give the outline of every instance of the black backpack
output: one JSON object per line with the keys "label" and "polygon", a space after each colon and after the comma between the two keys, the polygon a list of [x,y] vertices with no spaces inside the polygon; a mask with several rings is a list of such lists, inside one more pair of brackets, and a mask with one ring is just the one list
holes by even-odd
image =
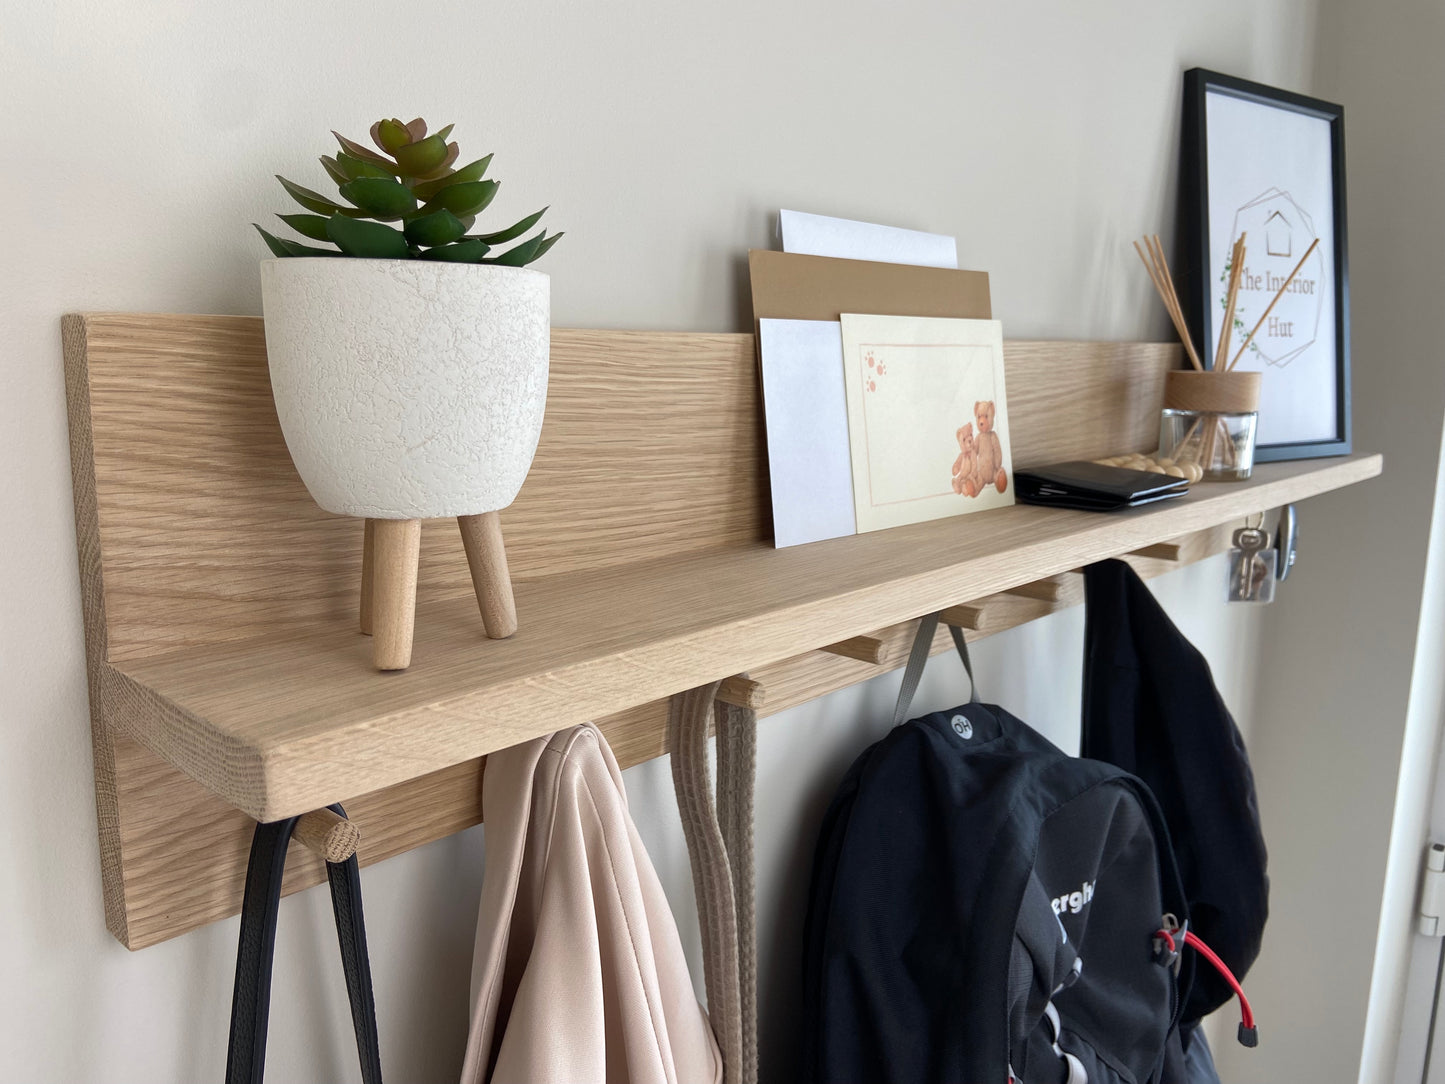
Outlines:
{"label": "black backpack", "polygon": [[[1115,766],[1068,756],[1017,718],[976,700],[896,726],[855,761],[826,814],[815,858],[804,944],[804,1080],[827,1084],[962,1084],[1151,1082],[1166,1079],[1166,1060],[1178,1065],[1177,1016],[1192,979],[1193,954],[1179,954],[1188,917],[1163,818],[1147,786]],[[907,669],[895,721],[905,717],[936,630],[936,616],[924,619]],[[969,664],[962,635],[952,630],[966,668]]]}
{"label": "black backpack", "polygon": [[[1138,575],[1126,563],[1112,559],[1086,568],[1086,623],[1081,754],[1116,765],[1142,779],[1156,796],[1168,828],[1191,914],[1191,928],[1214,950],[1233,974],[1242,980],[1260,951],[1268,910],[1267,859],[1252,771],[1243,739],[1214,682],[1207,660],[1178,630]],[[1238,986],[1224,972],[1202,966],[1181,1012],[1181,1027],[1189,1033],[1204,1016],[1234,997]]]}

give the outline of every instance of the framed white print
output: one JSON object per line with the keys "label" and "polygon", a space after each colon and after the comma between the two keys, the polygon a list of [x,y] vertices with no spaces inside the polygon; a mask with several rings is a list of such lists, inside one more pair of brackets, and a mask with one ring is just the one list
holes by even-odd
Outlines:
{"label": "framed white print", "polygon": [[[1214,357],[1230,274],[1228,263],[1234,240],[1245,233],[1247,250],[1234,322],[1233,343],[1240,343],[1262,316],[1265,320],[1235,368],[1262,372],[1256,459],[1262,461],[1347,454],[1351,447],[1349,329],[1342,109],[1336,105],[1200,69],[1185,73],[1181,195],[1185,250],[1184,277],[1191,332],[1208,357]],[[1264,311],[1315,240],[1319,243],[1272,311]]]}
{"label": "framed white print", "polygon": [[864,532],[1014,504],[1001,327],[999,321],[845,314],[841,317],[856,530]]}

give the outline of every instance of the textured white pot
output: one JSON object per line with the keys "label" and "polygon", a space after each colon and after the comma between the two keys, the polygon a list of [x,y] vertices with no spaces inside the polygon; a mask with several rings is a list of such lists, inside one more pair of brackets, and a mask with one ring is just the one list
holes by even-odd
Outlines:
{"label": "textured white pot", "polygon": [[297,470],[315,501],[325,510],[355,517],[409,519],[467,516],[498,510],[512,503],[527,474],[540,436],[547,388],[550,330],[550,279],[545,273],[517,268],[424,261],[310,257],[266,260],[260,265],[270,379],[283,433]]}

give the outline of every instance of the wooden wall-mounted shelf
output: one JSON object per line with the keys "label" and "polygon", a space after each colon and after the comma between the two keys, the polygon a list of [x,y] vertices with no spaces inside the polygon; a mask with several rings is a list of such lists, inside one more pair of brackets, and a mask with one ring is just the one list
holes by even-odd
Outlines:
{"label": "wooden wall-mounted shelf", "polygon": [[[775,710],[882,672],[879,665],[819,650],[864,633],[881,639],[882,666],[901,664],[912,618],[947,605],[984,600],[997,628],[1076,602],[1076,584],[1004,594],[1100,559],[1183,538],[1183,560],[1218,551],[1227,537],[1221,528],[1253,513],[1367,479],[1382,469],[1378,455],[1263,465],[1249,483],[1199,486],[1184,500],[1108,517],[1021,506],[777,552],[765,540],[766,490],[751,336],[554,331],[547,422],[535,466],[518,502],[504,514],[522,628],[511,641],[486,640],[453,524],[426,525],[414,664],[406,673],[375,673],[355,619],[361,524],[316,509],[294,474],[272,409],[259,319],[99,314],[65,322],[75,478],[108,924],[134,948],[236,910],[248,815],[269,820],[343,801],[362,824],[364,862],[474,824],[480,815],[479,757],[581,720],[599,720],[625,764],[661,753],[665,697],[710,680],[751,670]],[[1149,344],[1006,344],[1015,467],[1153,448],[1164,372],[1176,363],[1178,348]],[[316,880],[320,864],[302,859],[289,886]]]}

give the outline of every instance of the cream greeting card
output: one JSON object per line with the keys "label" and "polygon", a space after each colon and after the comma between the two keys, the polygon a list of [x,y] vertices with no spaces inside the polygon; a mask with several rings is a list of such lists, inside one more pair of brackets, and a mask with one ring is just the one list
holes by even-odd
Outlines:
{"label": "cream greeting card", "polygon": [[1001,328],[998,321],[842,314],[844,369],[857,530],[863,532],[1014,504]]}

